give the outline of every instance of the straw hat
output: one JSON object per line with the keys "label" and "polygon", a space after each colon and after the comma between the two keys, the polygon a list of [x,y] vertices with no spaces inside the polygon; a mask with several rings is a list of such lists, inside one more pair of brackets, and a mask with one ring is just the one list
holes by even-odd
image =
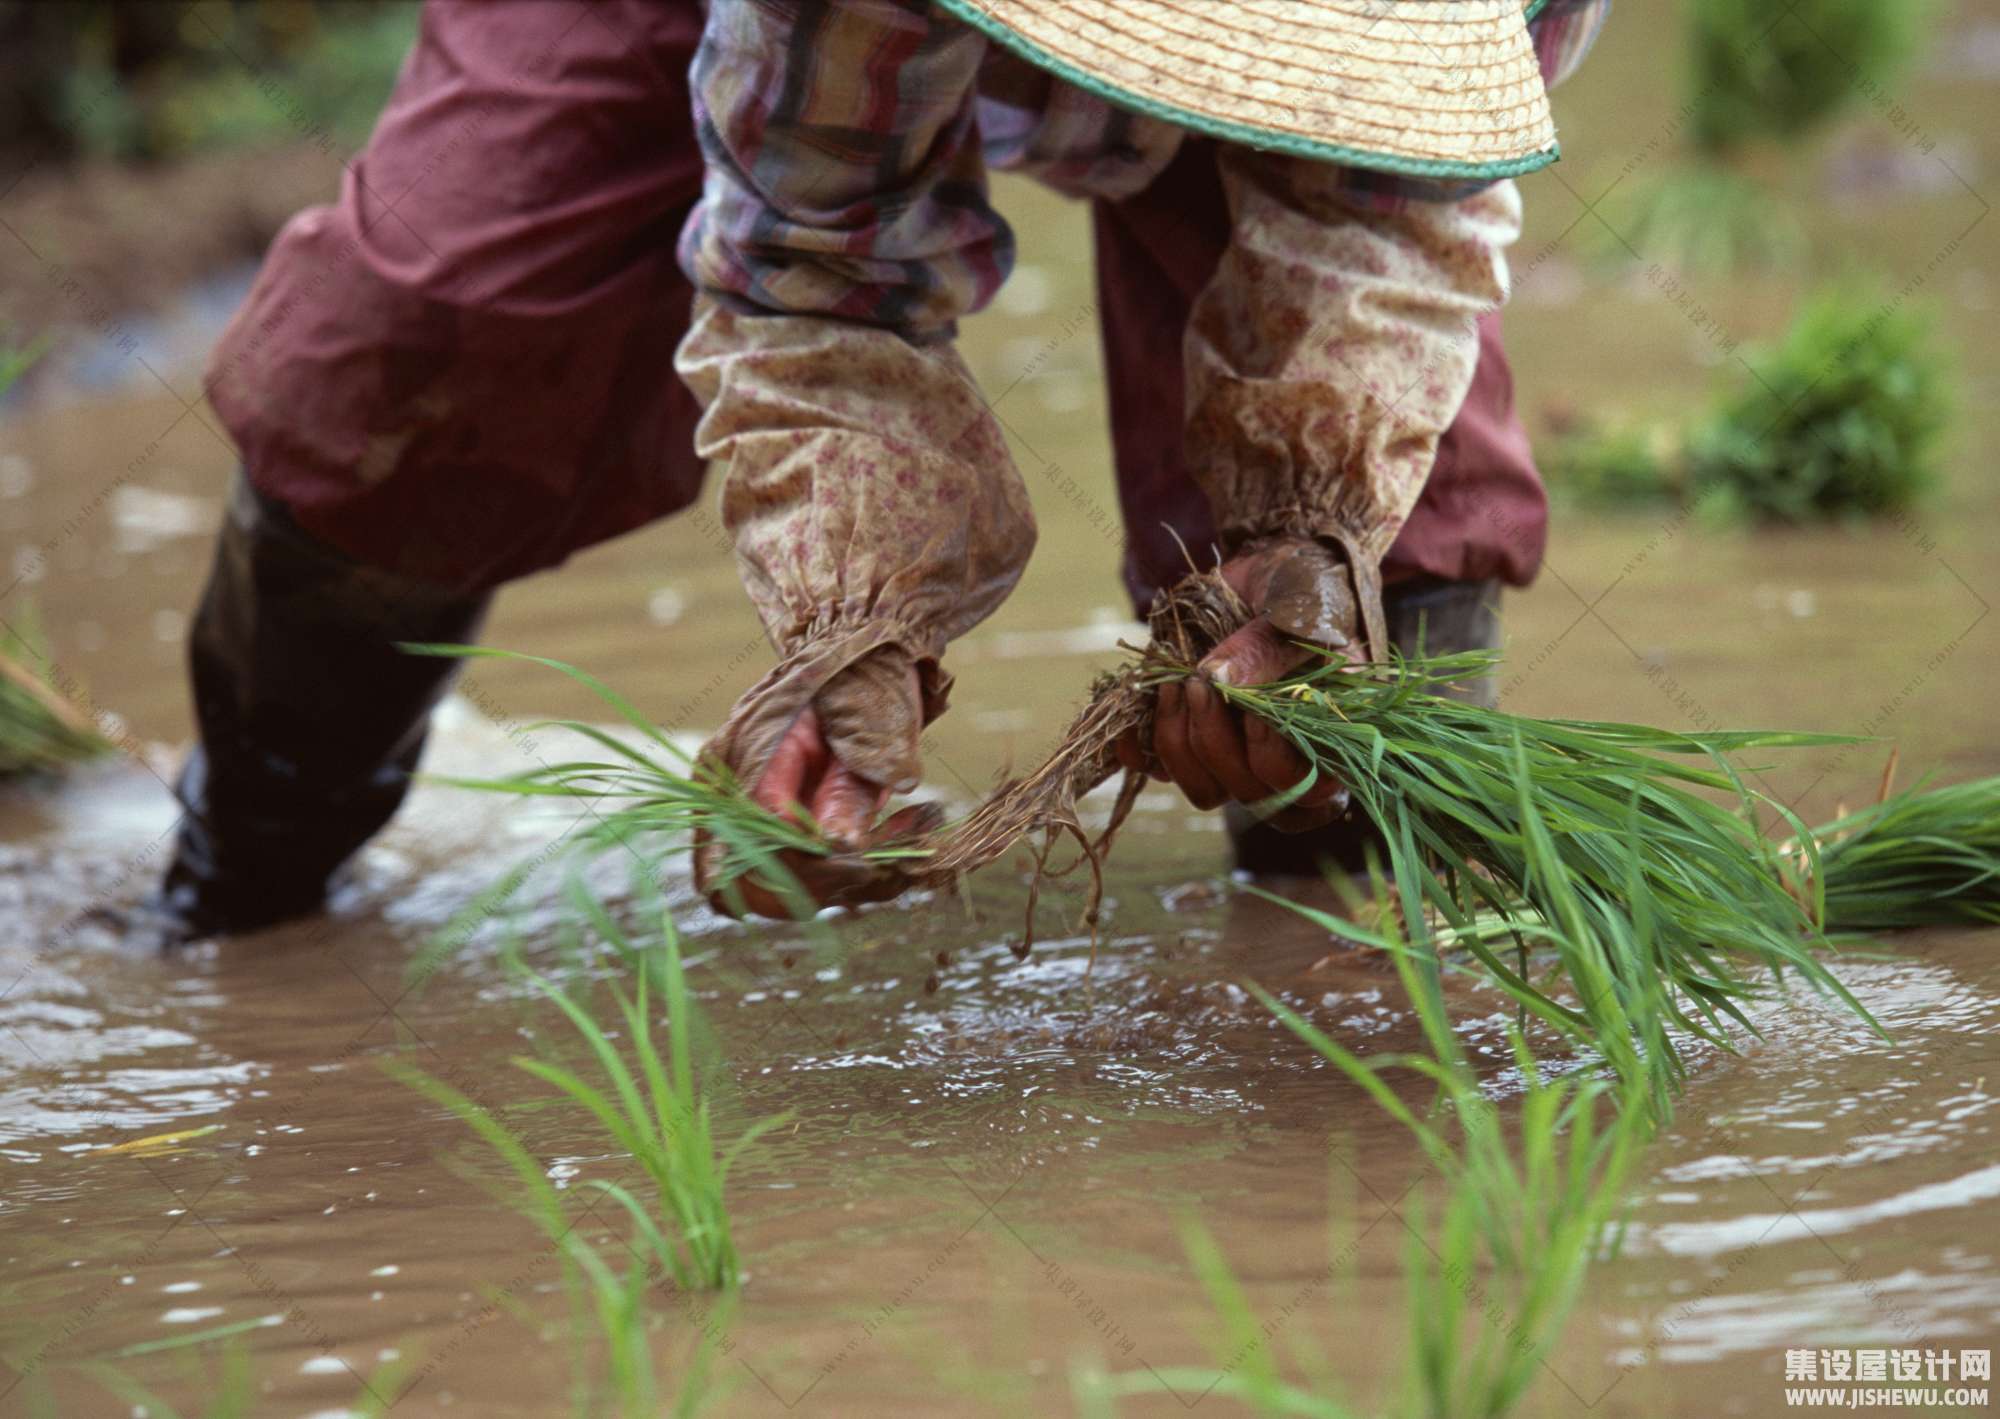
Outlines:
{"label": "straw hat", "polygon": [[1557,156],[1555,133],[1527,18],[1544,0],[1321,0],[939,0],[947,9],[1049,72],[1120,104],[1191,129],[1252,146],[1415,176],[1497,178],[1541,167]]}

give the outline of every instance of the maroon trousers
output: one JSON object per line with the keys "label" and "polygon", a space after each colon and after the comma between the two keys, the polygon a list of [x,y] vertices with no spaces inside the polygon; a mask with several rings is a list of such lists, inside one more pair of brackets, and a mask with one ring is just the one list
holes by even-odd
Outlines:
{"label": "maroon trousers", "polygon": [[[418,40],[366,150],[351,163],[338,202],[301,213],[283,231],[210,364],[210,391],[257,488],[315,537],[359,561],[462,593],[487,589],[686,506],[698,496],[704,472],[691,447],[698,410],[671,367],[693,296],[674,259],[674,240],[702,185],[686,73],[702,26],[699,0],[518,0],[505,6],[430,0]],[[1210,143],[1191,143],[1164,176],[1136,199],[1095,205],[1098,280],[1120,498],[1128,530],[1123,573],[1138,606],[1186,568],[1181,545],[1202,550],[1212,540],[1211,512],[1181,463],[1182,327],[1228,240],[1229,221]],[[1529,581],[1542,557],[1547,503],[1518,419],[1495,319],[1486,320],[1471,397],[1445,439],[1423,498],[1385,561],[1385,578]]]}

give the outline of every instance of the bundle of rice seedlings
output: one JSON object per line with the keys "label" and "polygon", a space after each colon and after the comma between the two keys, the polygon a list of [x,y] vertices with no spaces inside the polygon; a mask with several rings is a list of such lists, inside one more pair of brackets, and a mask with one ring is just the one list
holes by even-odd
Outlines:
{"label": "bundle of rice seedlings", "polygon": [[55,688],[48,678],[49,661],[36,628],[29,621],[18,628],[0,623],[0,778],[50,770],[103,753],[109,746],[86,715]]}
{"label": "bundle of rice seedlings", "polygon": [[[1755,1033],[1741,1006],[1789,974],[1867,1016],[1823,962],[1818,902],[1787,889],[1787,858],[1754,825],[1760,804],[1797,825],[1787,808],[1748,789],[1729,756],[1748,750],[1841,742],[1825,736],[1772,732],[1683,733],[1620,723],[1531,719],[1436,695],[1453,678],[1481,673],[1488,658],[1474,654],[1398,664],[1385,675],[1354,675],[1328,664],[1278,686],[1226,687],[1227,698],[1271,723],[1321,772],[1342,781],[1389,843],[1403,920],[1435,916],[1445,942],[1470,954],[1489,976],[1550,1024],[1605,1053],[1624,1079],[1644,1076],[1662,1108],[1681,1074],[1676,1029],[1730,1048],[1730,1024]],[[1801,831],[1808,861],[1816,864],[1815,840]],[[1536,974],[1531,959],[1553,959],[1553,968]]]}
{"label": "bundle of rice seedlings", "polygon": [[1815,291],[1777,345],[1748,352],[1746,359],[1756,376],[1742,378],[1714,412],[1690,431],[1687,443],[1687,482],[1690,495],[1758,521],[1806,523],[1844,516],[1878,516],[1912,507],[1939,482],[1937,461],[1952,405],[1950,369],[1937,341],[1934,312],[1921,305],[1905,305],[1861,284],[1842,282]]}
{"label": "bundle of rice seedlings", "polygon": [[1866,931],[1932,925],[2000,923],[2000,776],[1932,789],[1921,784],[1814,830],[1827,928],[1831,930]]}
{"label": "bundle of rice seedlings", "polygon": [[1893,91],[1900,76],[1920,50],[1937,8],[1930,0],[1884,5],[1877,0],[1797,0],[1778,15],[1734,0],[1692,0],[1686,9],[1691,58],[1686,81],[1693,143],[1706,156],[1726,155],[1760,139],[1794,143],[1877,94]]}
{"label": "bundle of rice seedlings", "polygon": [[[1188,664],[1245,620],[1242,604],[1218,577],[1198,574],[1160,597],[1153,613],[1154,645],[1119,672],[1100,676],[1087,703],[1043,765],[996,788],[964,818],[903,844],[878,847],[862,854],[863,861],[902,873],[912,890],[951,887],[1037,832],[1043,835],[1034,882],[1089,866],[1093,884],[1084,919],[1094,930],[1103,888],[1101,863],[1145,781],[1129,777],[1106,826],[1095,838],[1085,830],[1077,805],[1084,796],[1120,771],[1114,745],[1129,730],[1150,720],[1154,687],[1168,663]],[[487,647],[410,643],[401,648],[411,654],[519,661],[555,669],[590,690],[617,718],[638,732],[639,744],[629,744],[595,726],[568,720],[543,721],[529,730],[567,729],[605,748],[610,759],[567,761],[499,779],[438,776],[431,781],[463,788],[604,803],[571,835],[585,854],[705,832],[722,847],[714,884],[723,899],[740,898],[739,882],[750,875],[785,899],[801,921],[818,910],[781,859],[786,852],[837,858],[841,853],[802,809],[783,817],[753,801],[725,767],[690,754],[599,678],[558,660]],[[1049,869],[1048,855],[1065,835],[1081,849],[1067,868]],[[512,892],[523,879],[514,877],[496,895]],[[1032,934],[1034,890],[1027,909]]]}

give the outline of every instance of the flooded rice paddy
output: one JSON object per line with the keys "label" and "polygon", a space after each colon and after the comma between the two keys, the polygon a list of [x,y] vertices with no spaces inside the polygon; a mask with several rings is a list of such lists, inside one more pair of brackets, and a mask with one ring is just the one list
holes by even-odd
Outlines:
{"label": "flooded rice paddy", "polygon": [[[1084,937],[1058,934],[1017,964],[1018,877],[989,872],[971,902],[877,912],[843,928],[839,947],[708,922],[688,902],[696,985],[728,1062],[716,1094],[725,1133],[781,1111],[792,1120],[745,1156],[729,1188],[749,1275],[723,1357],[724,1413],[1062,1413],[1072,1364],[1092,1355],[1117,1368],[1215,1362],[1207,1303],[1182,1262],[1180,1223],[1198,1216],[1216,1235],[1273,1335],[1318,1346],[1359,1403],[1391,1394],[1402,1337],[1399,1264],[1424,1162],[1405,1134],[1248,998],[1257,981],[1358,1051],[1419,1046],[1392,971],[1217,878],[1218,835],[1160,796],[1125,841],[1094,969]],[[7,856],[4,1141],[5,1355],[22,1372],[246,1320],[263,1414],[337,1413],[384,1360],[415,1355],[397,1413],[549,1414],[564,1405],[563,1305],[549,1248],[480,1181],[493,1175],[460,1125],[380,1072],[380,1058],[403,1056],[490,1106],[535,1094],[503,1061],[559,1030],[503,973],[492,939],[478,937],[412,992],[408,960],[463,901],[557,826],[495,799],[426,788],[377,847],[331,917],[169,961],[125,954],[76,903],[126,898],[154,861],[172,813],[144,767],[94,769],[15,814]],[[2000,1178],[1991,1087],[2000,1008],[1994,933],[1929,932],[1844,974],[1896,1043],[1809,999],[1757,1012],[1763,1038],[1739,1056],[1698,1053],[1677,1124],[1647,1150],[1625,1254],[1600,1268],[1523,1413],[1706,1414],[1774,1413],[1787,1345],[1985,1343],[2000,1320],[2000,1274],[1989,1225]],[[565,1182],[621,1174],[572,1111],[521,1116],[523,1137]],[[1453,1000],[1463,1032],[1506,1097],[1502,1002],[1462,987]],[[434,763],[448,772],[505,752],[506,737],[462,705],[449,716]],[[170,1394],[189,1385],[182,1360],[167,1352],[124,1362]],[[531,960],[557,967],[559,933],[531,907],[522,925]],[[668,1330],[689,1347],[715,1319],[667,1292]],[[64,1377],[62,1413],[120,1413]],[[186,1141],[137,1151],[114,1145],[179,1132]]]}
{"label": "flooded rice paddy", "polygon": [[[463,1126],[380,1070],[400,1056],[494,1105],[536,1094],[507,1064],[552,1023],[507,972],[491,922],[413,990],[408,963],[476,892],[562,831],[561,821],[493,798],[427,785],[362,861],[328,917],[164,961],[123,950],[110,923],[161,867],[175,813],[164,782],[189,731],[180,648],[233,458],[177,365],[85,401],[12,410],[0,429],[0,578],[42,611],[64,670],[128,727],[135,752],[54,784],[0,792],[0,1414],[22,1413],[45,1381],[62,1415],[129,1413],[76,1367],[124,1350],[121,1368],[182,1399],[202,1389],[164,1340],[244,1324],[259,1415],[338,1414],[385,1365],[403,1364],[396,1414],[548,1415],[567,1403],[564,1309],[551,1251],[485,1184],[492,1173]],[[1194,1216],[1215,1234],[1277,1350],[1313,1349],[1362,1410],[1394,1396],[1405,1338],[1398,1261],[1423,1196],[1423,1160],[1402,1130],[1265,1013],[1243,987],[1255,981],[1360,1052],[1417,1045],[1388,966],[1233,888],[1218,820],[1151,790],[1115,855],[1095,966],[1068,897],[1045,902],[1035,953],[1016,962],[1022,875],[989,870],[969,900],[876,911],[837,926],[837,945],[710,917],[669,879],[725,1065],[715,1095],[724,1134],[778,1112],[790,1120],[742,1158],[729,1190],[749,1277],[717,1367],[729,1415],[1068,1413],[1071,1368],[1227,1363],[1179,1231]],[[1991,1347],[2000,1336],[1995,1068],[2000,1042],[2000,932],[1911,933],[1841,971],[1894,1043],[1808,998],[1769,1004],[1741,1054],[1696,1053],[1677,1122],[1644,1153],[1623,1256],[1599,1268],[1520,1412],[1557,1417],[1779,1414],[1787,1347]],[[1995,565],[1993,246],[1947,245],[1978,209],[1952,187],[1850,220],[1841,239],[1897,274],[1929,261],[1968,380],[1950,487],[1922,516],[1893,526],[1752,537],[1677,517],[1559,518],[1542,581],[1509,601],[1505,703],[1527,713],[1872,734],[1885,744],[1768,756],[1756,782],[1815,822],[1871,794],[1889,740],[1906,767],[1954,780],[1995,772]],[[960,691],[926,749],[935,792],[961,800],[1044,751],[1125,629],[1082,214],[1013,187],[1024,272],[968,336],[969,354],[1008,422],[1044,528],[1022,592],[953,652]],[[488,639],[592,667],[678,732],[712,727],[768,657],[713,524],[695,516],[603,547],[505,594]],[[1613,27],[1560,174],[1530,185],[1532,263],[1510,331],[1524,409],[1663,408],[1698,397],[1729,357],[1640,278],[1605,281],[1560,240],[1638,140],[1594,146],[1582,136],[1648,57]],[[525,769],[552,745],[535,720],[593,709],[570,685],[530,667],[481,664],[443,714],[427,767],[440,772]],[[566,1185],[619,1173],[566,1111],[537,1108],[518,1123]],[[1754,339],[1782,321],[1787,286],[1749,282],[1708,298],[1726,326]],[[1505,1098],[1501,1002],[1461,984],[1455,1016]],[[549,887],[529,892],[518,931],[529,960],[553,968],[565,953]],[[1930,80],[1925,111],[1941,130],[1965,129],[1984,73]],[[663,1298],[662,1350],[723,1333],[706,1304]],[[1182,1392],[1121,1413],[1231,1413],[1226,1399]]]}

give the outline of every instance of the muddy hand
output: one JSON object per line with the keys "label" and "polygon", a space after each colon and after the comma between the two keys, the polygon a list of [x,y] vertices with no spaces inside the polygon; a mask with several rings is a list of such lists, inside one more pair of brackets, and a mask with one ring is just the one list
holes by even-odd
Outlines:
{"label": "muddy hand", "polygon": [[[906,655],[887,647],[854,664],[827,683],[787,727],[763,768],[745,773],[753,800],[794,822],[810,819],[841,850],[832,856],[787,852],[779,859],[809,897],[820,906],[857,904],[890,899],[905,885],[901,875],[861,859],[867,849],[911,836],[935,825],[938,811],[931,805],[913,806],[878,822],[891,794],[915,788],[921,776],[918,744],[923,722],[917,671]],[[733,884],[741,902],[729,900],[729,891],[711,888],[714,844],[697,841],[697,879],[719,911],[741,910],[786,919],[797,915],[777,886],[745,876]]]}
{"label": "muddy hand", "polygon": [[[1223,564],[1219,573],[1256,613],[1251,621],[1224,640],[1199,663],[1196,676],[1162,685],[1157,695],[1151,746],[1143,745],[1136,730],[1117,746],[1121,762],[1176,783],[1194,807],[1208,810],[1231,800],[1253,805],[1295,788],[1311,772],[1304,758],[1262,720],[1232,708],[1214,687],[1218,683],[1249,685],[1277,680],[1333,649],[1366,658],[1352,580],[1340,555],[1309,539],[1274,539],[1257,543]],[[1285,831],[1303,831],[1333,820],[1348,806],[1345,786],[1324,777],[1266,821]]]}

